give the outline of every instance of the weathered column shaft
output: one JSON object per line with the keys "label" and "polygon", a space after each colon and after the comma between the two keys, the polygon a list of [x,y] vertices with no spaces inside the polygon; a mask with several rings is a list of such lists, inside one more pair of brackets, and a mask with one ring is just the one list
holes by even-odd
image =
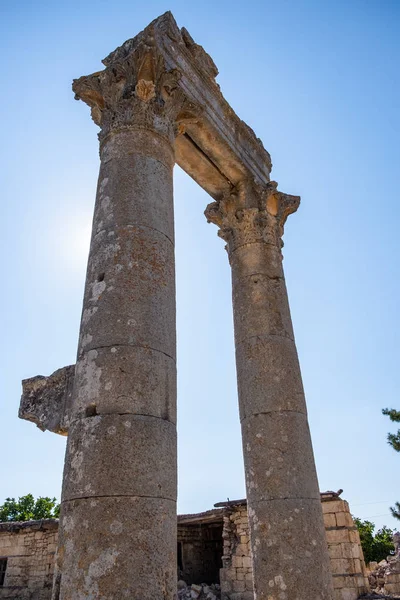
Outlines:
{"label": "weathered column shaft", "polygon": [[176,592],[176,505],[177,483],[176,430],[176,338],[173,197],[174,144],[176,128],[175,116],[184,101],[179,95],[173,99],[174,76],[165,72],[163,62],[157,54],[150,37],[132,47],[120,47],[105,60],[106,70],[77,80],[73,86],[77,96],[91,106],[93,119],[101,126],[100,149],[101,162],[84,299],[63,485],[58,556],[58,579],[53,596],[68,600],[128,598],[132,600],[174,600]]}
{"label": "weathered column shaft", "polygon": [[229,197],[208,207],[206,216],[221,228],[219,234],[226,240],[232,271],[234,322],[238,388],[254,577],[255,599],[260,600],[329,600],[333,597],[329,560],[305,401],[282,266],[280,236],[286,215],[297,209],[298,198],[285,196],[277,191],[273,183],[265,190],[244,186]]}
{"label": "weathered column shaft", "polygon": [[62,563],[61,598],[127,598],[141,600],[148,598],[173,598],[176,585],[176,402],[174,250],[172,176],[174,159],[171,145],[156,132],[149,129],[133,129],[110,135],[102,144],[101,163],[85,292],[76,375],[72,423],[70,427],[64,476],[60,551]]}

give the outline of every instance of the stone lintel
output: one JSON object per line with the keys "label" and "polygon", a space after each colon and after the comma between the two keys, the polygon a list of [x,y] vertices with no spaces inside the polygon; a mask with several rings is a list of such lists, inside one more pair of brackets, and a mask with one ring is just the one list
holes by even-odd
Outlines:
{"label": "stone lintel", "polygon": [[75,369],[75,365],[71,365],[57,370],[51,375],[47,377],[39,376],[23,380],[22,382],[23,392],[21,398],[19,412],[19,418],[33,422],[43,431],[47,430],[64,436],[68,435],[71,403]]}
{"label": "stone lintel", "polygon": [[[223,96],[215,79],[218,72],[214,62],[201,46],[195,43],[185,28],[179,29],[170,11],[155,20],[139,34],[119,47],[103,60],[106,69],[92,75],[75,80],[73,86],[77,99],[82,99],[91,107],[93,118],[98,125],[110,107],[121,101],[125,108],[131,102],[131,110],[141,113],[144,105],[152,105],[155,110],[162,110],[163,105],[176,124],[177,137],[175,143],[176,163],[216,200],[243,180],[251,180],[262,185],[268,184],[271,167],[271,158],[252,129],[237,116]],[[167,106],[173,97],[174,110]],[[104,119],[102,127],[104,135]]]}
{"label": "stone lintel", "polygon": [[261,184],[268,183],[272,165],[270,156],[259,139],[248,125],[238,117],[224,97],[215,79],[218,72],[212,60],[202,47],[195,43],[185,28],[179,29],[171,13],[167,12],[154,21],[157,42],[168,68],[178,70],[181,74],[179,85],[189,100],[203,109],[201,118],[196,122],[188,122],[184,128],[184,134],[179,136],[176,141],[176,157],[178,165],[186,172],[213,197],[216,198],[244,179],[250,178]]}
{"label": "stone lintel", "polygon": [[211,523],[222,523],[225,512],[223,509],[218,509],[214,508],[214,509],[199,513],[178,515],[178,525],[191,525]]}

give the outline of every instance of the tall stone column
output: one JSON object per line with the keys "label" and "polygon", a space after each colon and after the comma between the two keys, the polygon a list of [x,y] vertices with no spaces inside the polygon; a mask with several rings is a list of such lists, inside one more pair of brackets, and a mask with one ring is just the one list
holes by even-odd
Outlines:
{"label": "tall stone column", "polygon": [[77,99],[83,99],[92,109],[92,117],[101,129],[99,136],[101,161],[85,290],[73,395],[73,403],[64,474],[58,555],[58,574],[53,596],[62,600],[80,600],[87,599],[172,600],[176,593],[176,505],[177,483],[176,436],[176,354],[173,191],[174,142],[177,116],[183,100],[174,85],[179,74],[167,72],[151,41],[143,37],[132,46],[125,44],[105,59],[106,70],[74,81],[73,87]]}
{"label": "tall stone column", "polygon": [[219,234],[226,242],[232,273],[234,322],[239,404],[245,469],[255,594],[256,600],[332,600],[333,594],[329,561],[318,485],[301,376],[294,338],[282,265],[281,238],[284,223],[288,215],[297,209],[300,198],[279,193],[275,181],[262,188],[252,183],[243,182],[220,200],[209,205],[206,211],[207,219],[220,227]]}

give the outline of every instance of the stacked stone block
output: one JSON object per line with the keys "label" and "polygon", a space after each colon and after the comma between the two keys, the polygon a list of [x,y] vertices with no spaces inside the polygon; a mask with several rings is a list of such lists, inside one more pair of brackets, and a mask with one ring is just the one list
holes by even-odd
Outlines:
{"label": "stacked stone block", "polygon": [[386,574],[385,579],[385,583],[384,588],[386,593],[400,596],[400,571],[398,572],[393,572]]}
{"label": "stacked stone block", "polygon": [[[369,585],[359,535],[350,513],[348,503],[338,498],[337,494],[326,493],[321,495],[323,513],[334,588],[334,600],[357,600],[360,595],[369,592]],[[249,542],[249,529],[246,504],[244,500],[241,504],[227,508],[225,512],[223,534],[224,544],[223,567],[220,574],[222,600],[253,600],[254,596],[253,587],[253,575],[251,567],[251,550]],[[287,548],[287,555],[295,556],[301,546],[294,545]],[[399,588],[390,588],[385,585],[385,590],[392,591]],[[400,585],[393,581],[393,586]]]}
{"label": "stacked stone block", "polygon": [[322,506],[332,572],[335,595],[335,600],[355,600],[363,593],[369,592],[369,585],[358,531],[351,516],[348,503],[344,500],[338,499],[331,501],[323,501]]}
{"label": "stacked stone block", "polygon": [[16,599],[21,600],[30,599],[47,600],[51,597],[51,592],[54,568],[54,557],[57,543],[58,525],[58,520],[48,520],[23,523],[0,523],[0,557],[7,557],[7,567],[4,584],[0,589],[0,600],[7,600]]}
{"label": "stacked stone block", "polygon": [[228,512],[224,517],[223,541],[224,545],[224,550],[222,559],[223,567],[220,573],[222,600],[253,600],[254,596],[253,585],[253,577],[249,531],[249,525],[246,505],[241,505]]}
{"label": "stacked stone block", "polygon": [[[198,584],[208,580],[208,562],[218,563],[218,556],[222,558],[222,568],[220,572],[221,600],[254,600],[252,563],[247,506],[245,499],[223,509],[210,511],[196,515],[185,515],[178,518],[178,532],[177,541],[183,545],[183,555],[186,572],[183,577],[188,584]],[[58,529],[57,519],[23,523],[0,523],[0,557],[8,557],[8,562],[4,586],[0,588],[0,600],[50,600]],[[370,590],[358,532],[352,519],[347,502],[338,498],[336,494],[322,494],[322,507],[334,586],[334,600],[355,600]],[[385,593],[397,595],[400,591],[400,573],[393,569],[391,573],[385,574]],[[287,549],[287,554],[293,556],[302,549],[295,543]],[[220,542],[222,534],[223,552],[221,557]],[[217,583],[217,579],[209,583]]]}
{"label": "stacked stone block", "polygon": [[[384,559],[378,563],[374,561],[370,562],[367,566],[368,577],[371,588],[372,591],[377,594],[389,594],[400,598],[400,554],[396,554],[387,557],[387,560]],[[400,534],[395,534],[396,536]]]}

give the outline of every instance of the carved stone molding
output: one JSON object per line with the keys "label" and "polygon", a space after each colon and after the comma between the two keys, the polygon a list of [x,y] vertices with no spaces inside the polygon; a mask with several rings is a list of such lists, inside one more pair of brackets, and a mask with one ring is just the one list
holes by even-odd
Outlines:
{"label": "carved stone molding", "polygon": [[189,101],[178,84],[182,74],[176,69],[167,69],[164,59],[158,50],[153,36],[151,25],[141,34],[118,48],[102,61],[106,68],[102,71],[75,79],[72,86],[77,100],[82,100],[90,106],[92,119],[101,129],[99,137],[102,141],[111,131],[134,127],[153,128],[172,141],[175,135],[185,132],[185,124],[197,122],[202,111],[193,103]]}
{"label": "carved stone molding", "polygon": [[283,245],[282,237],[284,232],[284,225],[288,216],[296,211],[300,203],[300,197],[286,194],[277,190],[278,182],[272,181],[263,186],[249,181],[242,181],[228,193],[223,195],[221,199],[209,204],[205,211],[206,220],[215,224],[219,227],[218,235],[227,242],[227,248],[229,255],[240,246],[257,242],[262,242],[276,246],[280,249]]}

